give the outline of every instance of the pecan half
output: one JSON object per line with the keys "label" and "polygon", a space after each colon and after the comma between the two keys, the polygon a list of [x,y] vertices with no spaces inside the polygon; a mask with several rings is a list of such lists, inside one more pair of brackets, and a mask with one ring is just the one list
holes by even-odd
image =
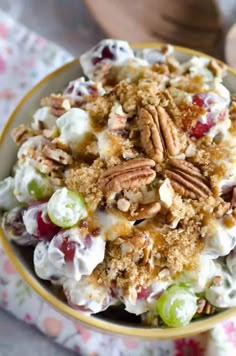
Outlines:
{"label": "pecan half", "polygon": [[17,127],[13,128],[13,129],[11,132],[11,136],[13,140],[17,145],[21,145],[24,142],[29,138],[33,136],[34,136],[34,134],[33,130],[23,124],[22,124]]}
{"label": "pecan half", "polygon": [[62,115],[71,108],[72,103],[70,99],[65,97],[60,94],[51,94],[50,96],[46,97],[41,100],[41,105],[44,106],[48,106],[50,107],[50,111],[54,116],[59,117]]}
{"label": "pecan half", "polygon": [[133,159],[126,162],[118,165],[105,171],[100,177],[98,183],[102,189],[108,192],[119,192],[124,189],[137,188],[143,185],[150,184],[154,180],[156,176],[156,172],[152,169],[155,165],[154,161],[150,159],[140,158],[136,158],[138,159]]}
{"label": "pecan half", "polygon": [[204,198],[208,197],[211,193],[211,191],[208,186],[207,182],[203,175],[201,174],[200,170],[191,163],[184,160],[176,159],[172,159],[168,161],[169,168],[165,172],[166,176],[170,179],[172,187],[175,191],[181,195],[186,198],[194,199],[198,199],[202,197]]}
{"label": "pecan half", "polygon": [[163,161],[165,156],[166,152],[171,156],[175,156],[179,154],[181,149],[181,145],[177,128],[164,108],[160,106],[156,107],[151,105],[149,105],[144,108],[140,108],[139,114],[137,118],[137,124],[140,132],[141,144],[144,150],[148,156],[154,160],[159,163]]}

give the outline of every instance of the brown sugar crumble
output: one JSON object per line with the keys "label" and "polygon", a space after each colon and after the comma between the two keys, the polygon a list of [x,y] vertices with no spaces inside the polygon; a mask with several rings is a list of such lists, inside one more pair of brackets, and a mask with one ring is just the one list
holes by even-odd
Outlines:
{"label": "brown sugar crumble", "polygon": [[102,192],[97,185],[98,180],[101,173],[104,169],[104,161],[99,158],[93,162],[91,166],[86,165],[85,163],[74,167],[70,167],[66,172],[65,184],[68,189],[79,192],[83,195],[85,200],[90,208],[91,205],[92,209],[97,209],[96,208],[102,199],[103,195]]}

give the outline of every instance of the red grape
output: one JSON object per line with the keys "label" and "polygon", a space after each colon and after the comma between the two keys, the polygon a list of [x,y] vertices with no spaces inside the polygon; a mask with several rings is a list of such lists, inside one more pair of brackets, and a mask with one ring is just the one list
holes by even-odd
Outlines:
{"label": "red grape", "polygon": [[75,255],[76,247],[76,243],[73,241],[69,241],[69,237],[64,237],[62,241],[62,243],[60,247],[59,248],[62,253],[63,251],[65,261],[68,262],[73,262]]}
{"label": "red grape", "polygon": [[142,286],[137,294],[137,299],[140,300],[146,300],[152,292],[152,291],[151,287],[145,288],[143,287]]}
{"label": "red grape", "polygon": [[26,229],[23,220],[23,215],[25,211],[25,209],[19,208],[15,208],[10,211],[6,213],[3,215],[2,224],[3,229],[8,237],[10,239],[21,245],[28,245],[35,244],[36,240],[34,236],[26,231]]}
{"label": "red grape", "polygon": [[[220,121],[222,121],[226,118],[227,114],[227,108],[226,101],[218,95],[214,93],[200,93],[194,95],[192,102],[195,107],[199,107],[199,109],[203,109],[203,113],[205,110],[205,122],[204,123],[199,120],[196,123],[189,131],[189,136],[197,139],[201,138],[214,126]],[[216,110],[216,105],[219,104],[226,108]]]}
{"label": "red grape", "polygon": [[111,51],[109,47],[110,46],[105,46],[102,50],[100,56],[98,57],[94,57],[92,60],[93,65],[95,65],[105,59],[108,59],[113,60],[115,57],[113,53]]}
{"label": "red grape", "polygon": [[51,240],[55,234],[56,235],[60,230],[60,227],[59,227],[52,223],[52,222],[49,218],[47,212],[47,203],[43,203],[39,202],[41,203],[35,203],[30,206],[24,213],[23,218],[24,223],[28,232],[36,237],[40,240]]}

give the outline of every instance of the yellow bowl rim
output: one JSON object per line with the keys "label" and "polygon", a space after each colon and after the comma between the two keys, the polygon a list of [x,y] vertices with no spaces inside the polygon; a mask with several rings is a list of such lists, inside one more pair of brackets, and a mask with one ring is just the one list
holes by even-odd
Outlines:
{"label": "yellow bowl rim", "polygon": [[[70,318],[86,325],[99,331],[115,334],[122,336],[130,336],[135,338],[152,339],[171,339],[189,336],[203,332],[209,329],[228,318],[236,314],[236,307],[223,311],[220,313],[208,318],[193,322],[186,326],[178,328],[169,328],[165,329],[136,327],[119,325],[112,322],[106,321],[93,317],[84,314],[72,309],[69,305],[65,304],[45,289],[27,270],[15,254],[10,242],[6,237],[1,227],[0,229],[0,241],[6,254],[20,275],[31,287],[39,295],[47,302],[58,311]],[[55,70],[45,77],[39,82],[21,99],[5,124],[0,137],[0,147],[8,132],[10,127],[21,108],[41,86],[56,76],[57,74],[62,72],[80,62],[79,58],[75,58],[75,59]],[[198,51],[179,46],[173,46],[174,51],[193,56],[202,56],[213,59],[215,58]],[[138,49],[150,48],[159,49],[164,43],[134,43],[131,48]],[[229,73],[236,77],[236,70],[228,66],[227,67],[228,73]]]}

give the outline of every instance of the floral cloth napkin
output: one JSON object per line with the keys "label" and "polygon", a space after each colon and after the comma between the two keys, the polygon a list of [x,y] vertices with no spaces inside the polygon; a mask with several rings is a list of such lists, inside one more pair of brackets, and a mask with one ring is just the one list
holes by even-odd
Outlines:
{"label": "floral cloth napkin", "polygon": [[[62,316],[48,305],[37,295],[25,283],[17,273],[4,253],[0,245],[0,306],[26,322],[39,329],[53,340],[83,356],[105,355],[108,353],[112,356],[127,356],[131,355],[142,356],[222,356],[235,356],[236,342],[236,318],[227,321],[217,326],[211,331],[189,338],[185,338],[172,341],[140,341],[108,335],[93,331]],[[58,46],[31,32],[4,13],[0,11],[0,129],[18,100],[22,97],[25,92],[47,73],[71,59],[71,55]]]}

